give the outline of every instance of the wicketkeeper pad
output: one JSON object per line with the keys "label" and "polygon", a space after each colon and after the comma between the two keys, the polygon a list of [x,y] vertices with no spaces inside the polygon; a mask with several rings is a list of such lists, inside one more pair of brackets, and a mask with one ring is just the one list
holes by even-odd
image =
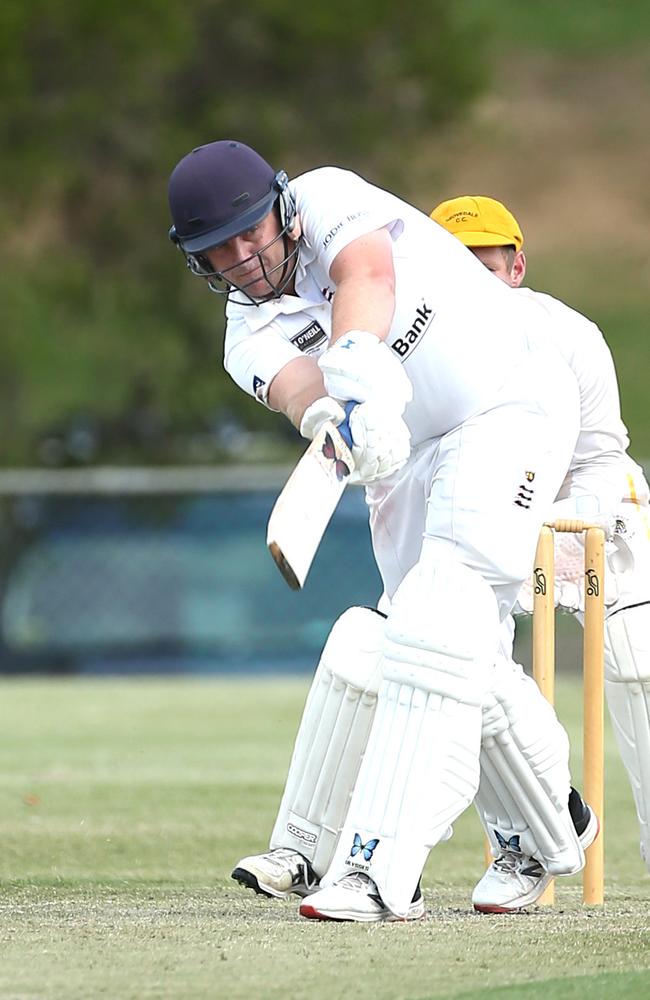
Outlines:
{"label": "wicketkeeper pad", "polygon": [[320,876],[328,869],[346,815],[374,716],[380,679],[380,664],[385,618],[372,609],[355,607],[348,610],[336,621],[325,646],[306,703],[296,740],[283,796],[271,839],[271,848],[287,847],[298,851],[309,860],[316,874]]}
{"label": "wicketkeeper pad", "polygon": [[606,621],[605,640],[605,694],[618,746],[630,780],[640,826],[640,848],[643,859],[650,871],[650,604],[645,603],[618,611]]}

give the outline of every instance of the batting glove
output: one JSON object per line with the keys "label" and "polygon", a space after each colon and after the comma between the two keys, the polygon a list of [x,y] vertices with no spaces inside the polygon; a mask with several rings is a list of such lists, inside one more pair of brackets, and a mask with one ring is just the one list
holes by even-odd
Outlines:
{"label": "batting glove", "polygon": [[399,359],[388,345],[375,335],[366,331],[350,331],[324,352],[318,360],[318,364],[323,374],[325,387],[329,395],[337,399],[365,402],[372,399],[382,402],[401,415],[412,398],[413,392],[411,383]]}
{"label": "batting glove", "polygon": [[324,423],[329,422],[339,426],[346,418],[346,412],[342,404],[328,396],[324,396],[312,403],[304,412],[300,425],[300,434],[311,441],[317,435]]}
{"label": "batting glove", "polygon": [[400,469],[408,460],[410,453],[410,432],[401,414],[378,403],[369,401],[361,403],[353,408],[349,414],[349,425],[352,438],[352,453],[355,463],[355,468],[350,478],[350,482],[366,485],[387,477]]}

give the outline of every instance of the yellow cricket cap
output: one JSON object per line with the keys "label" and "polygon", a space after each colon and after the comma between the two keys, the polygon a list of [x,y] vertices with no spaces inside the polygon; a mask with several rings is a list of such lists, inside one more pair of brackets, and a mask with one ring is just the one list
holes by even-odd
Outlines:
{"label": "yellow cricket cap", "polygon": [[485,196],[462,196],[440,203],[431,213],[429,217],[441,225],[468,247],[515,246],[516,250],[520,250],[523,244],[523,236],[517,220],[501,202]]}

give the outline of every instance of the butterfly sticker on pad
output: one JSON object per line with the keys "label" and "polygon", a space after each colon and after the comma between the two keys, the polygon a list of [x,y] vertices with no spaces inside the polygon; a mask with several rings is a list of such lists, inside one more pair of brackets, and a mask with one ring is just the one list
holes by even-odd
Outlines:
{"label": "butterfly sticker on pad", "polygon": [[355,832],[353,844],[349,856],[354,857],[360,853],[367,862],[372,859],[374,851],[379,843],[379,839],[375,838],[368,840],[364,845],[359,834]]}
{"label": "butterfly sticker on pad", "polygon": [[507,851],[515,853],[521,853],[520,839],[520,835],[513,835],[507,840],[499,831],[495,829],[494,832],[499,845],[502,851]]}

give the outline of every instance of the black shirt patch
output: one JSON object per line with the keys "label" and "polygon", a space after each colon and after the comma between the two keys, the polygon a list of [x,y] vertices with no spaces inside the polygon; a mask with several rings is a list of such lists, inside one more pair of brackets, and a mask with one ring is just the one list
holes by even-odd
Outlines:
{"label": "black shirt patch", "polygon": [[325,332],[318,322],[315,320],[293,337],[291,338],[291,342],[302,352],[309,353],[320,348],[322,344],[326,342],[326,336]]}

